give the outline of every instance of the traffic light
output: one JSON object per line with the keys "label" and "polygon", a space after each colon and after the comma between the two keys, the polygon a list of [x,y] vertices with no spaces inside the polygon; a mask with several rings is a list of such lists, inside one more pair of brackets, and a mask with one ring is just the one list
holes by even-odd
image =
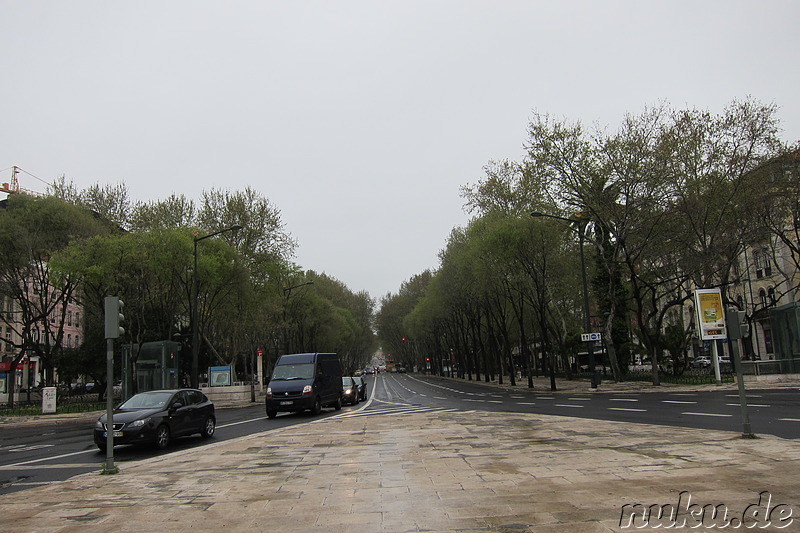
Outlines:
{"label": "traffic light", "polygon": [[728,337],[732,340],[750,337],[750,329],[746,319],[746,312],[737,310],[734,308],[728,308],[726,311],[726,321],[728,332]]}
{"label": "traffic light", "polygon": [[125,332],[124,328],[120,325],[124,318],[122,311],[124,307],[124,302],[117,297],[107,296],[105,299],[105,338],[110,339],[115,339],[120,337]]}

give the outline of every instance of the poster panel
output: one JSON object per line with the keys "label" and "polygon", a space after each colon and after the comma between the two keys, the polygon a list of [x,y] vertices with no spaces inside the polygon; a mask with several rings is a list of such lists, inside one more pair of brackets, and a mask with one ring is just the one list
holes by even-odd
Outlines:
{"label": "poster panel", "polygon": [[702,340],[707,340],[726,339],[727,337],[721,293],[720,289],[697,289],[695,292],[695,307],[697,314],[697,322],[699,325],[699,332]]}

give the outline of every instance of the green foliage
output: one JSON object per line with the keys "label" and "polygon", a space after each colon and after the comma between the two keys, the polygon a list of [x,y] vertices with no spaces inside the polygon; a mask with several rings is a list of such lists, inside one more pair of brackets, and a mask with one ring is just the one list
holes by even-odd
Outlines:
{"label": "green foliage", "polygon": [[[586,268],[591,285],[588,311],[604,334],[615,378],[621,379],[634,353],[645,347],[653,362],[653,382],[658,384],[659,357],[666,351],[676,372],[685,367],[685,350],[691,330],[668,318],[686,302],[696,286],[728,286],[744,245],[765,237],[772,205],[786,215],[796,211],[796,203],[776,201],[784,196],[796,197],[797,184],[786,171],[776,178],[775,169],[796,168],[796,156],[763,166],[782,152],[774,106],[735,100],[720,115],[694,109],[678,110],[662,104],[625,117],[616,131],[586,131],[582,125],[535,113],[529,125],[526,160],[489,162],[479,183],[462,187],[466,210],[475,216],[465,228],[454,228],[431,279],[419,292],[390,295],[384,299],[376,322],[385,351],[402,351],[401,337],[413,337],[414,346],[436,351],[468,371],[496,372],[526,351],[563,356],[561,366],[568,371],[572,339],[584,328],[578,245],[586,245]],[[785,223],[785,216],[772,221],[773,233]],[[632,319],[639,343],[631,342]],[[782,234],[785,242],[793,242],[791,232]],[[531,211],[547,214],[530,220]]]}

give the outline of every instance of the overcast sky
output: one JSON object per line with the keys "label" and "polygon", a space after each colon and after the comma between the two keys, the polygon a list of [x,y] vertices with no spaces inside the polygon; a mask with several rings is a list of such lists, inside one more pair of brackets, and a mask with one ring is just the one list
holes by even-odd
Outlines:
{"label": "overcast sky", "polygon": [[[333,0],[317,1],[55,1],[0,0],[0,181],[9,181],[13,164],[50,183],[62,174],[80,188],[125,182],[134,201],[163,199],[174,193],[197,199],[203,190],[255,188],[280,209],[287,231],[298,241],[297,264],[342,280],[354,292],[366,290],[375,298],[397,292],[402,282],[437,264],[450,230],[469,221],[458,188],[479,181],[489,160],[522,160],[527,124],[534,111],[615,129],[625,115],[659,103],[720,111],[735,98],[778,104],[785,141],[800,141],[799,1],[780,1],[434,1]],[[21,187],[42,191],[47,186],[26,174],[19,175]]]}

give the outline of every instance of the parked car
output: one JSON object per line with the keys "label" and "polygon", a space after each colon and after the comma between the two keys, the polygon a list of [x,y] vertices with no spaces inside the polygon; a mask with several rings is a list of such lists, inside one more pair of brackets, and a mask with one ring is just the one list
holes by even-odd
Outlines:
{"label": "parked car", "polygon": [[711,359],[706,356],[701,356],[694,359],[692,363],[692,368],[707,368],[711,366]]}
{"label": "parked car", "polygon": [[342,377],[342,404],[348,404],[355,405],[360,401],[358,387],[353,378],[348,376]]}
{"label": "parked car", "polygon": [[359,399],[361,401],[367,401],[367,383],[363,377],[357,376],[353,378],[357,387]]}
{"label": "parked car", "polygon": [[[216,423],[214,404],[201,391],[194,389],[179,389],[150,391],[137,394],[118,406],[113,413],[113,444],[152,444],[158,449],[166,448],[173,438],[199,433],[204,439],[214,435]],[[94,440],[99,450],[105,450],[107,446],[108,417],[104,413],[96,423],[94,429]]]}

